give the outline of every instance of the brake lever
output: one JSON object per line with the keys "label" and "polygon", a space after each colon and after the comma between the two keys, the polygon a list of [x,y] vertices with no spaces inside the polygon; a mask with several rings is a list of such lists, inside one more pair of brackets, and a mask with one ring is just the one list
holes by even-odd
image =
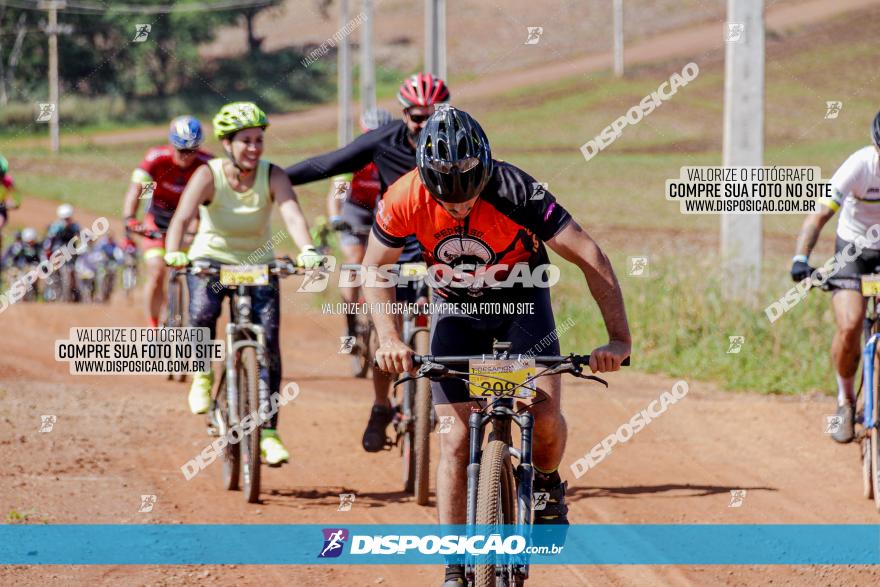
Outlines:
{"label": "brake lever", "polygon": [[571,374],[578,378],[586,379],[595,381],[602,384],[608,389],[609,385],[607,381],[601,378],[591,374],[587,375],[584,374],[580,371],[576,372],[572,372]]}
{"label": "brake lever", "polygon": [[445,377],[448,373],[448,368],[445,366],[437,363],[427,362],[421,365],[417,371],[417,375],[413,376],[408,373],[395,382],[394,382],[393,387],[400,385],[400,384],[426,377]]}

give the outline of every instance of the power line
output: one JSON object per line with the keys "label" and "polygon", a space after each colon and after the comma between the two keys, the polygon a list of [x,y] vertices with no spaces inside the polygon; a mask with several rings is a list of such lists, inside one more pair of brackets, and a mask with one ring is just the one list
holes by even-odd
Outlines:
{"label": "power line", "polygon": [[[70,1],[68,0],[62,12],[85,14],[118,13],[141,14],[162,14],[227,11],[263,7],[274,4],[274,0],[220,0],[216,2],[204,2],[162,5],[141,5],[110,3],[105,4]],[[0,5],[27,10],[45,11],[38,1],[16,0],[0,0]]]}

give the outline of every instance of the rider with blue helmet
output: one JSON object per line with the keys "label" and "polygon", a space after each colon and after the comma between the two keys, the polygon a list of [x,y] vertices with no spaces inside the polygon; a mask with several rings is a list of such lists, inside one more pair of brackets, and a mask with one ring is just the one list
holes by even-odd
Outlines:
{"label": "rider with blue helmet", "polygon": [[[146,300],[149,326],[157,327],[165,297],[165,234],[187,182],[196,170],[212,158],[211,154],[199,148],[205,138],[200,122],[194,116],[179,116],[171,122],[168,135],[170,144],[150,149],[143,160],[133,173],[124,204],[124,215],[127,233],[141,235],[144,259],[147,267]],[[136,219],[140,200],[147,200],[147,209],[142,221]]]}

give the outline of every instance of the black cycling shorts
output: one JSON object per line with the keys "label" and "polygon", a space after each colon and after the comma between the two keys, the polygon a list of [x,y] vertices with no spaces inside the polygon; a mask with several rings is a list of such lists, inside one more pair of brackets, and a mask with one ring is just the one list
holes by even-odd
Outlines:
{"label": "black cycling shorts", "polygon": [[[828,281],[831,290],[850,290],[861,291],[861,276],[880,272],[880,250],[867,248],[862,250],[858,257],[842,266]],[[840,253],[850,242],[837,236],[835,246],[835,254]]]}
{"label": "black cycling shorts", "polygon": [[366,246],[369,235],[369,230],[373,223],[373,211],[365,208],[355,203],[346,200],[342,205],[341,216],[342,220],[348,224],[351,229],[347,228],[341,232],[340,243],[344,246]]}
{"label": "black cycling shorts", "polygon": [[[476,355],[492,353],[493,340],[511,343],[510,356],[529,353],[536,355],[560,355],[559,341],[556,337],[542,346],[540,341],[556,330],[548,288],[525,288],[502,298],[487,299],[475,298],[469,303],[494,302],[533,303],[533,312],[465,315],[443,311],[431,313],[431,340],[430,347],[432,355]],[[430,382],[434,404],[447,404],[471,401],[467,385],[462,381],[453,378]],[[434,294],[433,304],[440,304],[448,301]]]}

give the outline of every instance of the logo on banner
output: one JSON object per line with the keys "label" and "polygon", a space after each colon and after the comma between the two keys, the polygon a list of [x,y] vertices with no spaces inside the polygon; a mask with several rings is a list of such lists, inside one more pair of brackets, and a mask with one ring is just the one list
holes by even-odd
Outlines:
{"label": "logo on banner", "polygon": [[344,544],[349,536],[349,530],[340,528],[326,528],[322,530],[324,536],[323,547],[318,558],[334,558],[338,557],[342,554]]}

